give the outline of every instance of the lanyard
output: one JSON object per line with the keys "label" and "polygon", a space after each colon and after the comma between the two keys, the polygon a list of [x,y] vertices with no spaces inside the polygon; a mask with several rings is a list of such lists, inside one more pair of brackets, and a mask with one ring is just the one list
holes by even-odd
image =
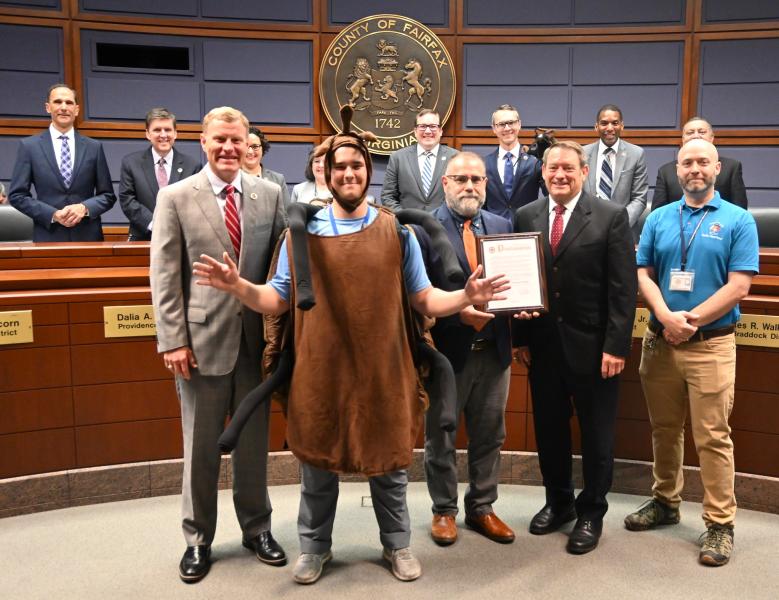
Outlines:
{"label": "lanyard", "polygon": [[679,210],[680,234],[681,256],[681,270],[686,271],[687,254],[697,233],[709,211],[709,207],[703,208],[703,213],[690,238],[689,242],[685,243],[684,227],[682,214],[684,202],[681,203]]}
{"label": "lanyard", "polygon": [[[331,204],[328,210],[328,215],[334,235],[338,237],[339,233],[333,213]],[[364,229],[368,222],[370,215],[370,208],[369,206],[364,218],[363,218],[360,230]]]}

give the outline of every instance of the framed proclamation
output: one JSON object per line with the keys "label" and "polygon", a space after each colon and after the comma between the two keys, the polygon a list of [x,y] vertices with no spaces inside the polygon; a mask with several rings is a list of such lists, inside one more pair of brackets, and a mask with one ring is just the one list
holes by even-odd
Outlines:
{"label": "framed proclamation", "polygon": [[516,313],[522,311],[548,313],[548,303],[545,268],[540,232],[490,235],[477,237],[477,249],[479,261],[484,267],[484,277],[502,274],[509,280],[510,289],[502,294],[507,299],[490,301],[485,307],[486,311],[496,313]]}

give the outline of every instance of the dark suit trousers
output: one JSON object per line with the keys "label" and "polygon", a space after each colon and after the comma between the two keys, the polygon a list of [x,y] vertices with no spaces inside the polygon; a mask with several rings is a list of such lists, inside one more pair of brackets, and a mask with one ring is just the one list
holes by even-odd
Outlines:
{"label": "dark suit trousers", "polygon": [[[529,373],[533,405],[535,430],[540,466],[546,491],[546,502],[559,510],[575,501],[572,478],[572,447],[570,422],[574,407],[580,425],[582,444],[582,459],[584,486],[575,503],[578,516],[598,520],[602,519],[608,508],[606,496],[612,484],[615,428],[619,377],[602,380],[600,373],[589,375],[574,374],[564,361],[539,361],[534,358]],[[563,356],[562,348],[557,356]]]}

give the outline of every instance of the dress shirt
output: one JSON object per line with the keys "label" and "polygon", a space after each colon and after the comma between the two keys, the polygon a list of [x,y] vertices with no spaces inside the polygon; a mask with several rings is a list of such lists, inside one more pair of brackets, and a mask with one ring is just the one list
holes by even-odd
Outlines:
{"label": "dress shirt", "polygon": [[[600,184],[602,172],[601,167],[603,160],[605,151],[607,147],[601,139],[598,145],[598,150],[597,161],[595,166],[596,170],[596,184],[595,189],[600,191]],[[612,169],[612,191],[617,175],[615,167],[616,163],[616,156],[619,150],[620,139],[618,139],[611,147],[613,151],[610,161]],[[601,197],[598,193],[598,197],[601,198]]]}
{"label": "dress shirt", "polygon": [[499,145],[498,154],[497,170],[502,183],[505,183],[504,179],[505,169],[505,157],[507,153],[511,152],[512,156],[512,161],[513,171],[515,176],[519,157],[522,148],[518,142],[513,148],[507,150],[500,146]]}
{"label": "dress shirt", "polygon": [[[426,159],[425,155],[427,151],[419,144],[417,144],[418,165],[421,173],[424,171],[424,166]],[[433,166],[433,170],[435,170],[435,163],[437,159],[437,155],[439,151],[440,145],[439,143],[429,151],[432,153]],[[431,189],[434,183],[431,179]]]}
{"label": "dress shirt", "polygon": [[67,135],[71,159],[71,168],[74,169],[76,162],[76,154],[74,128],[71,127],[69,131],[64,134],[55,128],[53,124],[49,128],[50,134],[52,138],[54,153],[58,168],[61,172],[61,158],[62,142],[59,138],[63,135]]}
{"label": "dress shirt", "polygon": [[165,162],[164,167],[167,177],[169,184],[172,171],[172,165],[173,153],[172,148],[165,157],[158,154],[152,146],[152,153],[155,172],[158,167],[159,159],[164,158]]}
{"label": "dress shirt", "polygon": [[[212,171],[209,164],[205,165],[204,170],[210,183],[221,213],[223,218],[225,214],[226,199],[223,193],[225,186],[232,185],[235,189],[234,197],[235,199],[237,212],[242,215],[242,204],[241,175],[242,171],[239,170],[235,179],[231,182],[225,182]],[[243,218],[241,218],[241,229],[243,234]]]}
{"label": "dress shirt", "polygon": [[[581,190],[576,196],[564,205],[566,209],[563,215],[563,234],[570,219],[570,217],[581,195]],[[553,223],[555,216],[555,207],[557,204],[550,195],[548,206],[549,237],[549,239],[551,244],[551,235]]]}

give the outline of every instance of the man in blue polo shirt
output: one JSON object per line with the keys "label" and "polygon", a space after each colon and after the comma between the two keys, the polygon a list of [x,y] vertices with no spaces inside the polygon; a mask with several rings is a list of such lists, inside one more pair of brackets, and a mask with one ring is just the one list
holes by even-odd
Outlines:
{"label": "man in blue polo shirt", "polygon": [[626,529],[637,531],[678,523],[683,481],[683,428],[688,411],[699,462],[704,491],[702,516],[708,530],[701,536],[700,563],[716,567],[727,563],[733,548],[733,531],[735,512],[733,445],[728,420],[733,405],[736,355],[734,328],[740,316],[738,302],[746,296],[759,264],[759,247],[755,222],[749,212],[720,198],[713,185],[721,168],[716,148],[708,141],[698,139],[686,143],[678,153],[677,174],[685,197],[650,213],[641,236],[637,259],[640,291],[652,314],[643,342],[640,374],[652,428],[654,463],[653,498],[625,518]]}

